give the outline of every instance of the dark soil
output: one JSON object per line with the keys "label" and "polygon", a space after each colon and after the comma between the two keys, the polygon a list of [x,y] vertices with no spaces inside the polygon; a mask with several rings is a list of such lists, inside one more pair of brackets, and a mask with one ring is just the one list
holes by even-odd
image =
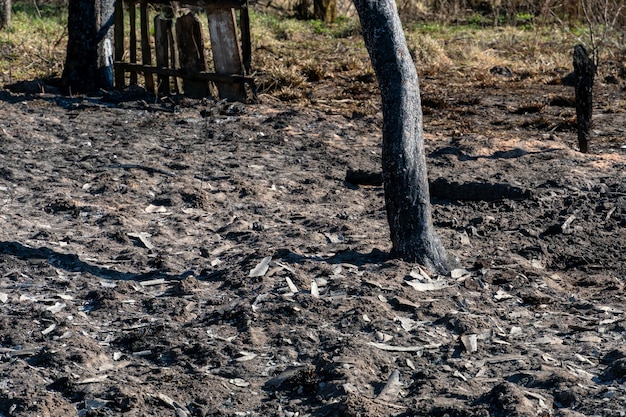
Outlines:
{"label": "dark soil", "polygon": [[159,99],[137,92],[70,98],[47,93],[1,93],[0,225],[0,416],[34,416],[623,416],[626,409],[626,310],[624,288],[626,277],[626,97],[620,85],[597,83],[592,154],[577,153],[572,88],[558,84],[559,73],[533,78],[485,74],[443,73],[422,77],[426,137],[435,225],[446,247],[458,258],[462,267],[450,276],[434,276],[415,265],[388,259],[389,243],[382,188],[377,181],[359,185],[345,181],[348,170],[379,175],[381,118],[374,79],[334,78],[312,82],[318,94],[311,101],[285,102],[262,94],[260,104],[232,104],[185,99]]}

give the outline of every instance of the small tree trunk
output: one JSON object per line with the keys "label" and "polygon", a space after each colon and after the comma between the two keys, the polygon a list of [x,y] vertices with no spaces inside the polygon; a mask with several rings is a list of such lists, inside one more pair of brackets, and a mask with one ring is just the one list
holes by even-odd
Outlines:
{"label": "small tree trunk", "polygon": [[577,45],[574,50],[573,64],[576,78],[575,93],[578,138],[580,151],[583,153],[588,153],[588,148],[592,118],[593,95],[592,93],[594,80],[596,69],[594,64],[589,57],[585,48],[581,45]]}
{"label": "small tree trunk", "polygon": [[12,4],[12,0],[0,0],[0,30],[11,26],[11,22],[12,10],[11,12]]}
{"label": "small tree trunk", "polygon": [[322,21],[326,23],[331,23],[335,21],[337,16],[337,4],[336,0],[314,0],[314,18]]}
{"label": "small tree trunk", "polygon": [[70,0],[68,10],[68,40],[66,60],[62,77],[62,83],[68,93],[92,93],[102,89],[109,90],[113,88],[113,41],[112,43],[115,0]]}
{"label": "small tree trunk", "polygon": [[382,160],[386,208],[393,247],[391,255],[412,262],[417,262],[439,273],[449,272],[453,265],[433,228],[422,128],[422,115],[417,72],[408,49],[394,0],[353,0],[359,15],[364,38],[378,81],[382,97],[383,129]]}

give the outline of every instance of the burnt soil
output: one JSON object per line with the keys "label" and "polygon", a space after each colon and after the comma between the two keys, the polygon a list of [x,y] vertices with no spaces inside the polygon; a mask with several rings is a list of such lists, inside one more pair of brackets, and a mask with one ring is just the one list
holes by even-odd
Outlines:
{"label": "burnt soil", "polygon": [[[181,98],[159,98],[134,90],[95,97],[63,97],[50,88],[25,84],[1,93],[0,249],[0,416],[622,416],[626,408],[625,289],[626,274],[626,124],[623,85],[597,81],[592,153],[584,155],[577,150],[572,88],[561,84],[562,71],[530,77],[513,73],[445,71],[422,76],[425,134],[435,226],[445,246],[459,259],[460,267],[450,276],[436,276],[415,265],[387,258],[390,248],[380,175],[381,124],[376,83],[368,70],[356,77],[328,77],[306,83],[311,93],[287,102],[272,94],[261,94],[259,103],[243,104]],[[371,185],[346,182],[348,170],[373,174]]]}

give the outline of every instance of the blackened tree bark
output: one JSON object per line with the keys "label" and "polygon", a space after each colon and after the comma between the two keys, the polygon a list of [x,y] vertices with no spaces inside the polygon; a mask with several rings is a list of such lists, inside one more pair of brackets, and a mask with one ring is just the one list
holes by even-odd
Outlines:
{"label": "blackened tree bark", "polygon": [[433,228],[423,137],[421,105],[417,72],[408,49],[394,0],[353,0],[360,19],[365,43],[377,77],[382,98],[383,128],[382,162],[386,208],[393,248],[391,255],[411,262],[417,262],[439,273],[449,272],[454,266]]}
{"label": "blackened tree bark", "polygon": [[113,88],[113,28],[115,0],[70,0],[68,11],[68,40],[66,60],[62,77],[62,84],[68,93],[92,93],[102,89],[109,90]]}

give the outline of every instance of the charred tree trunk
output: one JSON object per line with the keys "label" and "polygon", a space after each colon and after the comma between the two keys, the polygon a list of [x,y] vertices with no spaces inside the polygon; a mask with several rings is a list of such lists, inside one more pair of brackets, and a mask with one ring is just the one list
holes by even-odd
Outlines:
{"label": "charred tree trunk", "polygon": [[68,11],[68,42],[66,59],[62,77],[62,83],[67,93],[93,93],[102,89],[109,90],[113,88],[113,28],[115,0],[70,0]]}
{"label": "charred tree trunk", "polygon": [[593,97],[592,93],[594,80],[596,69],[594,63],[589,57],[585,48],[581,45],[577,45],[574,50],[573,64],[576,78],[575,93],[578,138],[580,151],[583,153],[588,153],[588,148],[592,118]]}
{"label": "charred tree trunk", "polygon": [[393,247],[391,255],[412,262],[417,262],[443,274],[450,271],[452,263],[433,228],[423,137],[421,105],[417,72],[408,49],[394,0],[353,0],[359,15],[364,38],[378,81],[382,97],[383,131],[382,159],[386,209]]}

